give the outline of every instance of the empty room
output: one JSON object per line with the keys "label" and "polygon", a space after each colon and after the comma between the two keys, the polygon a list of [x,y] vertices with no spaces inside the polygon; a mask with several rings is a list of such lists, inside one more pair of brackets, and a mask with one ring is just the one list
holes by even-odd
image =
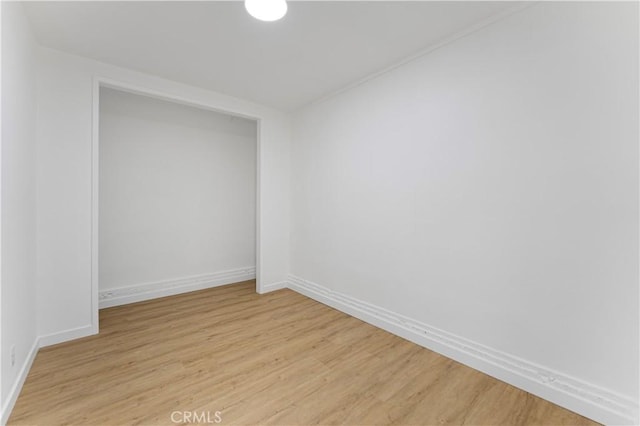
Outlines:
{"label": "empty room", "polygon": [[299,0],[153,1],[1,1],[0,271],[0,417],[2,425],[354,425],[640,425],[640,1],[307,1]]}

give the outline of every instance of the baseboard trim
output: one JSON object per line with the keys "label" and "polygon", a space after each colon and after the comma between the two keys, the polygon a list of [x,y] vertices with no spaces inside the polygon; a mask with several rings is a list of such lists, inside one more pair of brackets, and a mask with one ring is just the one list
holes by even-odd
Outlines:
{"label": "baseboard trim", "polygon": [[92,324],[83,326],[65,330],[58,332],[45,335],[39,337],[39,346],[40,348],[49,346],[97,334]]}
{"label": "baseboard trim", "polygon": [[277,282],[266,285],[263,285],[260,291],[259,292],[260,294],[264,294],[278,290],[283,289],[288,287],[288,281],[284,281],[280,282]]}
{"label": "baseboard trim", "polygon": [[149,283],[144,283],[103,290],[99,292],[99,309],[122,305],[163,297],[239,282],[248,280],[255,279],[256,275],[256,267],[248,267],[195,276],[181,278]]}
{"label": "baseboard trim", "polygon": [[27,377],[40,346],[39,339],[37,336],[32,346],[13,385],[9,391],[8,396],[4,405],[2,408],[0,416],[0,425],[6,425],[17,400],[21,390]]}
{"label": "baseboard trim", "polygon": [[617,394],[601,387],[591,384],[463,338],[385,309],[289,274],[287,286],[291,289],[318,301],[457,361],[570,410],[604,424],[638,424],[638,403],[632,399]]}
{"label": "baseboard trim", "polygon": [[12,411],[37,354],[39,349],[48,346],[96,334],[92,325],[87,325],[80,327],[74,328],[55,333],[36,337],[24,363],[13,385],[10,390],[5,404],[2,408],[0,416],[0,425],[5,425],[8,421]]}

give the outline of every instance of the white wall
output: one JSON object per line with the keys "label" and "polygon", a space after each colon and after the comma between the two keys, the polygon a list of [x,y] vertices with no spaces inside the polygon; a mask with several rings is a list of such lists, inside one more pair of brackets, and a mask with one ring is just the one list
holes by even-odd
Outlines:
{"label": "white wall", "polygon": [[511,356],[526,365],[577,380],[580,389],[592,389],[596,396],[611,391],[632,408],[638,396],[638,5],[633,3],[560,3],[542,2],[322,103],[305,108],[295,117],[292,150],[292,275],[322,286],[325,297],[350,296],[455,335]]}
{"label": "white wall", "polygon": [[38,73],[38,106],[39,110],[37,159],[38,205],[37,225],[38,249],[38,318],[39,334],[44,336],[40,343],[47,344],[90,333],[94,330],[91,288],[92,269],[91,248],[92,224],[91,220],[92,198],[91,178],[92,166],[92,109],[94,76],[98,76],[191,102],[260,119],[258,160],[260,183],[260,221],[258,225],[260,242],[257,255],[260,282],[264,287],[284,281],[288,270],[289,178],[289,127],[288,116],[277,111],[227,96],[48,49],[41,48],[39,52]]}
{"label": "white wall", "polygon": [[[36,286],[35,282],[36,258],[36,238],[35,234],[36,204],[35,168],[36,134],[35,43],[20,3],[2,2],[2,100],[1,195],[2,259],[1,282],[2,301],[1,312],[1,384],[2,424],[14,402],[20,387],[19,383],[27,370],[36,339]],[[11,366],[10,349],[15,345],[15,365]]]}
{"label": "white wall", "polygon": [[255,268],[256,150],[256,122],[241,118],[106,88],[100,89],[99,188],[99,291],[147,283],[164,282],[197,275],[210,275],[226,271]]}

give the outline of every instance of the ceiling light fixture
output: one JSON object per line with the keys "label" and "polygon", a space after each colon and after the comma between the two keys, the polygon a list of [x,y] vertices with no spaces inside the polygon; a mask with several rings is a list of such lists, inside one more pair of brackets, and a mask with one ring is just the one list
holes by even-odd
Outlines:
{"label": "ceiling light fixture", "polygon": [[287,12],[287,5],[286,0],[245,0],[244,3],[248,13],[255,18],[264,21],[275,21],[281,19]]}

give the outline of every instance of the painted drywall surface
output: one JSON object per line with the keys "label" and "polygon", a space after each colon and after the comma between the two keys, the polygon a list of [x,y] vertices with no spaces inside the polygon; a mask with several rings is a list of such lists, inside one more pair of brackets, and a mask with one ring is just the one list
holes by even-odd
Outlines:
{"label": "painted drywall surface", "polygon": [[626,3],[540,3],[331,99],[303,110],[294,117],[292,153],[292,189],[291,270],[294,275],[415,319],[457,335],[638,400],[638,4]]}
{"label": "painted drywall surface", "polygon": [[103,88],[100,94],[99,282],[100,290],[186,277],[255,266],[256,152],[256,122],[249,120],[114,90]]}
{"label": "painted drywall surface", "polygon": [[52,50],[41,48],[39,52],[38,93],[38,212],[38,329],[40,335],[61,333],[91,324],[91,183],[92,93],[94,75],[199,103],[214,106],[220,109],[261,118],[260,143],[258,154],[261,194],[259,227],[260,239],[257,256],[260,278],[264,285],[284,281],[288,272],[289,174],[289,124],[287,115],[264,107],[230,97]]}
{"label": "painted drywall surface", "polygon": [[[20,3],[2,2],[2,168],[2,213],[2,283],[1,332],[2,340],[1,391],[2,409],[7,404],[11,389],[19,378],[18,374],[25,364],[36,339],[36,290],[35,279],[36,261],[35,236],[36,202],[35,170],[36,134],[35,43]],[[15,345],[15,365],[11,367],[10,350]]]}

